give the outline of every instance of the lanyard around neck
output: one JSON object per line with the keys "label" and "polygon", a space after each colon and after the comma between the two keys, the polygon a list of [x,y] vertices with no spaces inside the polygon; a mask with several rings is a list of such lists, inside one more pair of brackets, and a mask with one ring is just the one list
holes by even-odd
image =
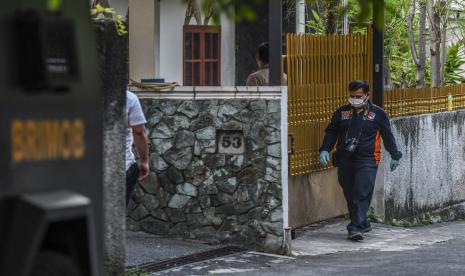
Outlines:
{"label": "lanyard around neck", "polygon": [[[368,101],[367,104],[364,109],[363,112],[362,126],[361,127],[359,132],[357,136],[357,140],[360,140],[363,130],[365,123],[367,119],[368,113],[370,107]],[[345,138],[345,142],[349,141],[348,140],[348,135],[352,126],[352,122],[354,115],[353,113],[352,115],[349,122],[349,127],[346,132]],[[355,109],[352,111],[356,113],[356,110]]]}

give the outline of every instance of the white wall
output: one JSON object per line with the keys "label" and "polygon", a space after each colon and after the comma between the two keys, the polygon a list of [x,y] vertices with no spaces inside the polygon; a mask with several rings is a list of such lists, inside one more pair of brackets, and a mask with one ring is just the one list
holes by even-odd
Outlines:
{"label": "white wall", "polygon": [[182,49],[183,45],[183,25],[186,8],[182,1],[162,0],[160,2],[160,77],[165,79],[166,82],[177,82],[182,85],[182,71],[183,53]]}
{"label": "white wall", "polygon": [[221,76],[222,86],[235,86],[235,26],[234,22],[225,17],[221,17],[222,29],[222,39],[221,52],[222,50]]}
{"label": "white wall", "polygon": [[158,49],[157,28],[158,19],[156,21],[156,1],[152,0],[129,0],[130,13],[129,20],[129,70],[130,78],[139,81],[143,78],[153,78],[156,76],[157,54]]}
{"label": "white wall", "polygon": [[124,19],[126,17],[128,5],[128,0],[108,0],[110,5],[115,11],[116,14],[114,15],[122,15]]}
{"label": "white wall", "polygon": [[391,173],[388,167],[390,160],[389,154],[383,154],[384,172],[385,213],[387,219],[396,218],[414,217],[426,212],[450,207],[455,204],[465,202],[465,171],[463,167],[465,160],[465,112],[461,110],[453,112],[448,112],[396,118],[392,120],[392,127],[399,149],[403,155],[398,169]]}
{"label": "white wall", "polygon": [[[160,72],[159,76],[167,82],[177,82],[182,85],[183,73],[182,71],[183,67],[183,29],[186,7],[181,1],[165,0],[160,0]],[[224,86],[230,86],[235,84],[235,40],[234,35],[235,31],[235,27],[234,23],[226,18],[222,18],[221,22],[222,32],[222,45],[221,49],[222,53],[221,68],[221,84]],[[194,25],[194,18],[192,22]]]}

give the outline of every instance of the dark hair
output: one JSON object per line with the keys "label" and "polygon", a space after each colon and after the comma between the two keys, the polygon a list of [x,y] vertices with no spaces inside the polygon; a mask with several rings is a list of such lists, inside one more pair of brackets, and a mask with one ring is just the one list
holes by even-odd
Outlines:
{"label": "dark hair", "polygon": [[257,51],[258,59],[264,63],[267,64],[269,63],[269,44],[265,42],[259,45]]}
{"label": "dark hair", "polygon": [[368,93],[370,88],[368,82],[364,80],[354,80],[350,82],[349,87],[349,92],[353,92],[359,90],[361,88],[366,95]]}

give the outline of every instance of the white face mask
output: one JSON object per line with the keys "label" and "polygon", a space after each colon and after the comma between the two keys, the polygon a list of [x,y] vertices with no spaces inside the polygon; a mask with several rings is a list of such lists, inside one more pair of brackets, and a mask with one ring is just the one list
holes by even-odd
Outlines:
{"label": "white face mask", "polygon": [[361,108],[365,106],[367,101],[367,98],[361,99],[360,99],[349,97],[349,103],[350,103],[352,107],[357,108]]}

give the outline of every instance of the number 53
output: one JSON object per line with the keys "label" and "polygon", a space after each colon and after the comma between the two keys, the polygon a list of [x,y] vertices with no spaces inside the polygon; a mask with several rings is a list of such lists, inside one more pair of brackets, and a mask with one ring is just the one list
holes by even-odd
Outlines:
{"label": "number 53", "polygon": [[225,148],[227,148],[231,146],[231,145],[235,148],[240,148],[242,144],[242,142],[241,138],[236,136],[233,137],[226,135],[224,137],[223,135],[222,146]]}

